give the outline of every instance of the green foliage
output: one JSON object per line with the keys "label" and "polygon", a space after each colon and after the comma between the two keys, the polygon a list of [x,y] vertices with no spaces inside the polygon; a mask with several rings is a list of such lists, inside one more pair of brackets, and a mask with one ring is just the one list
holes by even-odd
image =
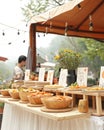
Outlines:
{"label": "green foliage", "polygon": [[61,5],[64,4],[64,0],[30,0],[25,6],[21,8],[24,16],[25,17],[25,21],[28,21],[35,15],[45,12],[50,9],[57,6],[57,5]]}
{"label": "green foliage", "polygon": [[55,56],[55,60],[58,62],[60,67],[66,69],[70,70],[74,70],[78,67],[80,63],[81,55],[78,53],[69,49],[66,49],[64,48],[60,50],[58,54],[58,55]]}
{"label": "green foliage", "polygon": [[2,102],[0,102],[0,108],[4,108],[4,103]]}
{"label": "green foliage", "polygon": [[87,82],[88,86],[92,86],[97,84],[97,81],[94,79],[88,78]]}

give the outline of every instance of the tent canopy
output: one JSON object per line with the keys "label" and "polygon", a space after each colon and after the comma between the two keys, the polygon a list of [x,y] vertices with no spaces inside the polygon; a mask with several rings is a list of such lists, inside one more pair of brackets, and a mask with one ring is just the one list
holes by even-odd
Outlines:
{"label": "tent canopy", "polygon": [[4,61],[9,60],[5,57],[0,56],[0,61]]}
{"label": "tent canopy", "polygon": [[33,71],[36,67],[36,32],[40,32],[57,34],[71,36],[94,38],[100,40],[104,40],[104,13],[104,0],[72,0],[61,6],[57,6],[57,7],[50,10],[49,11],[39,15],[35,16],[31,18],[30,33],[30,43],[32,62],[32,69]]}
{"label": "tent canopy", "polygon": [[55,63],[49,62],[45,62],[41,64],[41,67],[55,67]]}
{"label": "tent canopy", "polygon": [[103,15],[104,11],[104,0],[72,0],[63,5],[52,9],[45,13],[32,17],[31,22],[31,24],[35,24],[36,28],[35,29],[36,32],[41,32],[57,34],[72,36],[84,37],[88,37],[98,39],[104,39],[104,19]]}

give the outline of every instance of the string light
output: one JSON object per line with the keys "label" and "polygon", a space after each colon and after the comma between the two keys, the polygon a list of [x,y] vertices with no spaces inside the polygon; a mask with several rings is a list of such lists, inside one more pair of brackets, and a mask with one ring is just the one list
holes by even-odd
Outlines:
{"label": "string light", "polygon": [[23,40],[23,43],[25,43],[25,40]]}
{"label": "string light", "polygon": [[26,28],[28,25],[29,24],[26,24]]}
{"label": "string light", "polygon": [[3,36],[5,36],[4,30],[2,33]]}
{"label": "string light", "polygon": [[52,22],[50,22],[50,29],[52,29]]}
{"label": "string light", "polygon": [[[10,26],[2,23],[0,21],[0,25],[5,26],[5,27],[13,29],[18,30],[22,32],[29,32],[24,30],[18,29],[15,27]],[[27,23],[26,26],[28,25]]]}
{"label": "string light", "polygon": [[91,21],[89,24],[89,30],[92,31],[93,31],[93,23]]}
{"label": "string light", "polygon": [[79,9],[81,9],[81,5],[79,4],[77,5]]}
{"label": "string light", "polygon": [[13,43],[9,42],[8,45],[11,45]]}
{"label": "string light", "polygon": [[48,27],[46,27],[46,34],[48,34]]}
{"label": "string light", "polygon": [[19,29],[17,33],[19,36],[20,34]]}
{"label": "string light", "polygon": [[40,37],[40,34],[38,32],[38,37]]}
{"label": "string light", "polygon": [[89,26],[89,30],[92,31],[93,31],[94,28],[93,27],[92,17],[93,16],[89,15],[89,21],[90,19]]}
{"label": "string light", "polygon": [[45,33],[43,35],[45,38]]}
{"label": "string light", "polygon": [[68,23],[66,21],[65,26],[65,36],[67,36],[68,27]]}

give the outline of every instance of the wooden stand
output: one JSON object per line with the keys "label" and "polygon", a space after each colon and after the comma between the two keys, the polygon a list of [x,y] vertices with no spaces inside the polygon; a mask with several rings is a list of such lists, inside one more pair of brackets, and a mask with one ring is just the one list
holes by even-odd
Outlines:
{"label": "wooden stand", "polygon": [[91,109],[92,113],[91,111],[92,115],[101,116],[103,116],[104,114],[102,108],[102,97],[104,97],[104,91],[92,91],[94,92],[90,91],[92,92],[88,91],[84,91],[86,92],[80,91],[67,91],[66,94],[71,94],[73,98],[73,105],[75,108],[76,104],[76,95],[82,95],[83,97],[83,99],[87,99],[89,101],[88,97],[91,96],[92,98],[92,111]]}

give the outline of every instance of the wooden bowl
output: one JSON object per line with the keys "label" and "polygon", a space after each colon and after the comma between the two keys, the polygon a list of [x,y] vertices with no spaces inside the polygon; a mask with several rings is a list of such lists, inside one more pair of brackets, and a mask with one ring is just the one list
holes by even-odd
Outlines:
{"label": "wooden bowl", "polygon": [[31,89],[33,90],[29,89],[24,89],[21,91],[19,91],[19,96],[22,101],[28,101],[28,97],[27,96],[32,93],[37,92],[39,90],[35,90]]}
{"label": "wooden bowl", "polygon": [[49,97],[54,95],[52,93],[44,92],[36,92],[38,93],[33,93],[29,95],[28,94],[28,99],[30,104],[42,104],[41,98],[44,97]]}
{"label": "wooden bowl", "polygon": [[14,99],[20,99],[19,94],[19,93],[18,89],[11,89],[9,92],[10,96]]}
{"label": "wooden bowl", "polygon": [[30,93],[27,91],[19,91],[19,96],[22,101],[28,101],[28,98],[27,97]]}
{"label": "wooden bowl", "polygon": [[10,96],[9,91],[9,89],[3,89],[1,90],[0,91],[1,95],[6,96]]}
{"label": "wooden bowl", "polygon": [[52,96],[54,97],[50,97],[46,98],[48,97],[44,98],[41,99],[45,107],[49,109],[64,109],[72,106],[72,97],[68,96]]}

